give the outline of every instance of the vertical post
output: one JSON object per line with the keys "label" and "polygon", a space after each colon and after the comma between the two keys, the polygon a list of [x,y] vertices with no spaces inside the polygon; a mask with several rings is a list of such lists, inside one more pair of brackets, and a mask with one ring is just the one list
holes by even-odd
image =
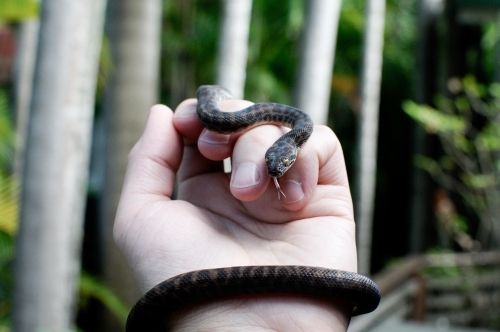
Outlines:
{"label": "vertical post", "polygon": [[370,271],[372,232],[372,227],[374,210],[376,175],[379,109],[384,37],[385,9],[385,0],[369,0],[367,10],[363,54],[361,104],[362,102],[359,123],[359,142],[357,184],[357,198],[355,202],[356,210],[358,257],[358,269],[361,274],[368,275]]}
{"label": "vertical post", "polygon": [[223,0],[224,10],[223,23],[220,35],[217,63],[217,84],[226,88],[232,93],[235,98],[240,99],[244,97],[244,90],[248,49],[248,41],[252,4],[252,0]]}
{"label": "vertical post", "polygon": [[336,42],[337,37],[338,23],[342,1],[333,0],[309,0],[307,6],[306,26],[303,34],[302,55],[296,84],[295,105],[309,114],[315,124],[326,124],[328,115],[329,103]]}
{"label": "vertical post", "polygon": [[63,331],[73,329],[80,261],[80,249],[82,236],[88,167],[94,106],[94,97],[105,7],[105,0],[44,0],[41,9],[40,34],[29,125],[22,191],[22,205],[20,226],[16,244],[13,315],[13,330],[19,332],[30,332],[44,329]]}
{"label": "vertical post", "polygon": [[[244,96],[244,90],[246,75],[246,69],[248,50],[248,42],[251,18],[252,0],[223,0],[224,9],[223,24],[220,33],[217,61],[217,84],[228,89],[236,99],[242,99]],[[231,161],[229,157],[224,160],[224,171],[228,174],[231,170]]]}
{"label": "vertical post", "polygon": [[38,43],[39,27],[39,18],[31,18],[21,22],[18,29],[19,33],[18,46],[16,52],[15,63],[14,86],[14,93],[16,120],[16,136],[14,162],[14,173],[21,178],[24,162],[24,158],[29,115],[31,101],[35,67],[36,55]]}
{"label": "vertical post", "polygon": [[[433,95],[437,90],[435,73],[437,72],[437,52],[436,48],[437,42],[437,34],[436,30],[437,18],[443,12],[444,4],[442,0],[421,0],[420,4],[418,20],[418,29],[417,66],[420,69],[417,71],[416,98],[417,102],[422,104],[431,102]],[[411,185],[411,204],[409,220],[410,220],[409,251],[413,253],[417,253],[422,252],[425,248],[425,232],[426,222],[429,218],[428,207],[429,203],[426,199],[429,191],[428,177],[424,170],[418,168],[413,166],[412,170]],[[423,129],[419,124],[413,123],[413,149],[414,155],[425,155],[427,150],[426,145],[427,143],[426,134]]]}

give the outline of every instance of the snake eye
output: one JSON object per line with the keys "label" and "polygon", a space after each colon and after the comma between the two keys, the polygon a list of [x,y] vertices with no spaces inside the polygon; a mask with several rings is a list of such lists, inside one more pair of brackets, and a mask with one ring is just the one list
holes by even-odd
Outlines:
{"label": "snake eye", "polygon": [[290,164],[290,162],[288,158],[284,159],[282,160],[284,161],[282,161],[285,166],[288,167]]}

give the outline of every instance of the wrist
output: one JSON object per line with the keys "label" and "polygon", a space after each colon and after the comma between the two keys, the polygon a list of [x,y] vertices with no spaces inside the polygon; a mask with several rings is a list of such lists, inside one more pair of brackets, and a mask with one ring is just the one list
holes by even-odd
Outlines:
{"label": "wrist", "polygon": [[295,295],[259,295],[255,296],[247,296],[213,301],[180,310],[172,315],[168,320],[166,331],[180,331],[184,332],[195,331],[299,331],[346,331],[350,320],[351,305],[345,301],[325,299],[318,297]]}

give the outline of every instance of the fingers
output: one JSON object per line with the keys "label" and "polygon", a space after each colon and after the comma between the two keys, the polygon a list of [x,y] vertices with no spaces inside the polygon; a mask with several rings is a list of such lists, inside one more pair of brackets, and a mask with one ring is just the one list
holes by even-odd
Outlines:
{"label": "fingers", "polygon": [[[196,99],[188,99],[180,104],[175,111],[174,120],[175,129],[184,137],[184,141],[186,145],[183,161],[183,166],[179,175],[180,182],[184,179],[202,174],[207,172],[222,171],[222,164],[220,161],[231,156],[234,145],[241,133],[237,133],[229,135],[224,135],[209,131],[203,128],[199,122],[196,111],[196,107],[197,103]],[[251,102],[239,100],[227,100],[222,103],[221,107],[222,111],[231,112],[243,109],[251,105]]]}
{"label": "fingers", "polygon": [[[277,139],[284,134],[280,128],[274,125],[260,126],[247,132],[224,135],[208,131],[200,125],[196,112],[196,99],[190,99],[180,104],[175,112],[174,123],[176,128],[185,138],[186,147],[179,179],[182,180],[208,172],[221,171],[221,160],[228,157],[232,157],[233,165],[230,188],[233,196],[242,201],[248,201],[255,200],[265,192],[269,183],[269,179],[264,161],[265,150]],[[222,103],[221,108],[224,112],[238,111],[253,104],[249,102],[238,100],[227,100]],[[277,192],[273,192],[273,199],[277,197]]]}
{"label": "fingers", "polygon": [[[175,113],[174,122],[176,128],[185,138],[186,148],[180,180],[208,172],[221,171],[222,164],[219,160],[232,156],[232,171],[230,185],[230,190],[234,197],[242,201],[252,201],[260,198],[280,202],[287,210],[296,211],[302,209],[313,199],[325,194],[326,186],[340,190],[345,202],[346,209],[352,211],[348,181],[342,150],[338,139],[328,127],[322,126],[316,126],[312,136],[299,152],[296,162],[279,180],[279,184],[284,194],[278,199],[278,192],[272,180],[268,175],[264,159],[265,152],[271,145],[289,129],[273,125],[265,125],[254,128],[246,132],[228,135],[222,135],[205,130],[198,121],[196,113],[196,100],[190,99],[180,104]],[[233,111],[245,108],[251,103],[235,100],[223,102],[221,108],[225,111]]]}
{"label": "fingers", "polygon": [[175,181],[175,176],[180,164],[182,153],[182,142],[181,138],[174,128],[172,123],[173,115],[172,111],[167,107],[163,105],[156,105],[151,108],[144,133],[129,154],[128,166],[123,189],[122,199],[130,199],[134,201],[142,194],[160,195],[160,197],[171,197]]}
{"label": "fingers", "polygon": [[[299,152],[295,163],[278,181],[285,196],[281,195],[279,202],[287,209],[291,211],[297,211],[302,209],[312,201],[331,196],[340,201],[335,203],[341,208],[334,213],[337,215],[342,214],[352,219],[352,205],[342,148],[337,138],[329,128],[324,126],[315,126],[313,133],[309,139]],[[232,157],[233,165],[233,171],[231,179],[231,191],[233,196],[243,201],[251,201],[259,198],[268,200],[272,202],[278,202],[278,192],[272,180],[268,175],[264,159],[265,151],[280,137],[289,129],[276,126],[261,126],[241,135],[235,145]],[[320,214],[323,211],[315,211]]]}
{"label": "fingers", "polygon": [[[262,125],[242,134],[238,139],[235,145],[232,156],[232,171],[230,184],[230,188],[233,196],[242,201],[251,201],[256,199],[262,195],[270,186],[270,177],[268,176],[265,161],[265,152],[276,140],[284,134],[282,128],[274,125]],[[278,193],[276,189],[271,189],[272,195],[272,199],[278,201]]]}
{"label": "fingers", "polygon": [[[315,126],[313,134],[307,143],[316,153],[319,171],[315,191],[310,203],[305,209],[304,213],[318,216],[321,215],[328,215],[342,218],[348,220],[354,221],[354,215],[353,211],[352,200],[344,157],[341,145],[336,136],[331,129],[325,126]],[[320,206],[315,204],[316,201],[326,202],[321,206],[329,206],[329,212],[322,211]]]}

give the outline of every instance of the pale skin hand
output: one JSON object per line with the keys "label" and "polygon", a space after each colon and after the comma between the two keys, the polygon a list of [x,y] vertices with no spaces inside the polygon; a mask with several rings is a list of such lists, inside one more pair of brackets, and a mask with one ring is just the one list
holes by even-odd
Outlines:
{"label": "pale skin hand", "polygon": [[[323,126],[316,126],[313,135],[300,151],[296,163],[279,181],[286,196],[278,200],[277,190],[266,172],[264,154],[268,147],[283,134],[284,129],[271,125],[260,126],[242,134],[223,136],[203,130],[196,117],[196,100],[190,99],[180,104],[174,114],[165,106],[157,105],[152,108],[144,134],[130,153],[127,173],[114,227],[115,240],[131,266],[143,290],[147,291],[161,281],[181,273],[200,269],[247,265],[299,265],[318,266],[356,272],[355,229],[350,191],[341,146],[331,130]],[[344,302],[333,300],[329,301],[305,296],[264,295],[221,300],[183,310],[169,321],[173,331],[346,331],[349,319]],[[247,101],[225,101],[222,106],[223,111],[233,111],[249,106]],[[223,173],[221,159],[232,155],[233,175]],[[178,199],[171,201],[176,175],[178,182]]]}

